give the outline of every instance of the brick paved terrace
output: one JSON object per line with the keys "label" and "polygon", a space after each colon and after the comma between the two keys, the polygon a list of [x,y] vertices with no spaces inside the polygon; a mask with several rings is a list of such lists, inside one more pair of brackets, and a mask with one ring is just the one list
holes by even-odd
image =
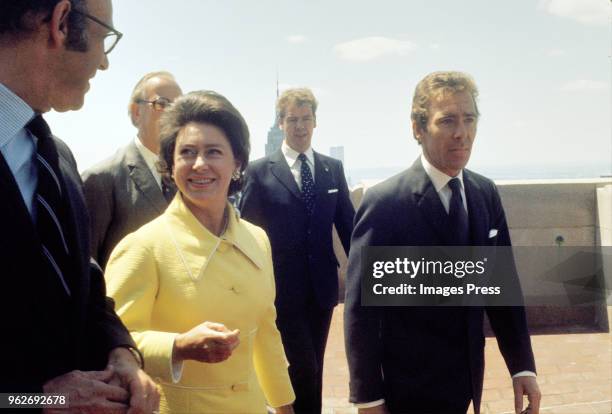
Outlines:
{"label": "brick paved terrace", "polygon": [[[543,395],[541,414],[612,414],[612,339],[610,333],[589,334],[537,335],[531,336],[538,370],[538,381]],[[339,305],[334,313],[326,354],[324,372],[324,414],[353,414],[357,411],[348,402],[348,369],[344,350],[342,317],[343,305]],[[486,366],[482,410],[483,414],[513,413],[513,394],[510,378],[494,338],[486,338]],[[608,307],[608,313],[610,317],[612,307]]]}

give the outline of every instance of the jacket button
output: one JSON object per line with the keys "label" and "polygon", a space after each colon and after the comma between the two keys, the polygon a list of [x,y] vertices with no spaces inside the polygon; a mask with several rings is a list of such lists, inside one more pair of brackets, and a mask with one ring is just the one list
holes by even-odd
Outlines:
{"label": "jacket button", "polygon": [[231,390],[234,391],[238,392],[241,391],[245,391],[249,390],[249,386],[248,383],[239,383],[231,385]]}

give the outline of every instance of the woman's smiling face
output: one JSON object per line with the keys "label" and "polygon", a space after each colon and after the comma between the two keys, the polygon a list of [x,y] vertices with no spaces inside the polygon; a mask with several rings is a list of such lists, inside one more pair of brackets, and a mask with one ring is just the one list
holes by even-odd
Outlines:
{"label": "woman's smiling face", "polygon": [[191,208],[207,210],[225,207],[232,174],[239,166],[235,159],[230,142],[223,130],[213,124],[190,122],[178,133],[174,154],[173,177],[178,189],[182,193],[185,203]]}

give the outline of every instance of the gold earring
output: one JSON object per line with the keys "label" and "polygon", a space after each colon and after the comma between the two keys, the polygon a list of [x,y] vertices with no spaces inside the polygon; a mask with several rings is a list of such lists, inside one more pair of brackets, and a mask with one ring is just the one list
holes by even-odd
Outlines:
{"label": "gold earring", "polygon": [[240,179],[241,175],[240,171],[239,170],[235,170],[232,174],[231,180],[232,179],[234,181],[238,181]]}

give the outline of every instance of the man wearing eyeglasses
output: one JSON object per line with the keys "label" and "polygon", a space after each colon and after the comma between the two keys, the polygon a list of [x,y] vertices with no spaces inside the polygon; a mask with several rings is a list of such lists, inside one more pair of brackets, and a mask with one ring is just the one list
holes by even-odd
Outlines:
{"label": "man wearing eyeglasses", "polygon": [[122,35],[112,27],[112,8],[110,0],[3,0],[0,4],[0,200],[0,259],[2,287],[0,301],[0,323],[4,333],[0,355],[0,392],[21,395],[25,393],[42,392],[63,397],[71,412],[150,412],[157,409],[159,396],[154,383],[141,368],[141,359],[128,332],[114,312],[112,301],[106,297],[101,269],[90,262],[87,212],[75,161],[68,147],[52,135],[41,114],[53,109],[57,111],[77,110],[81,107],[91,79],[97,71],[109,68],[108,54]]}
{"label": "man wearing eyeglasses", "polygon": [[131,120],[138,131],[136,137],[127,145],[110,158],[84,172],[83,177],[85,195],[91,218],[91,255],[104,268],[111,252],[122,238],[163,213],[175,193],[174,187],[162,181],[161,176],[155,166],[159,151],[159,119],[164,110],[182,93],[172,74],[165,72],[151,72],[142,77],[133,90],[128,109]]}

